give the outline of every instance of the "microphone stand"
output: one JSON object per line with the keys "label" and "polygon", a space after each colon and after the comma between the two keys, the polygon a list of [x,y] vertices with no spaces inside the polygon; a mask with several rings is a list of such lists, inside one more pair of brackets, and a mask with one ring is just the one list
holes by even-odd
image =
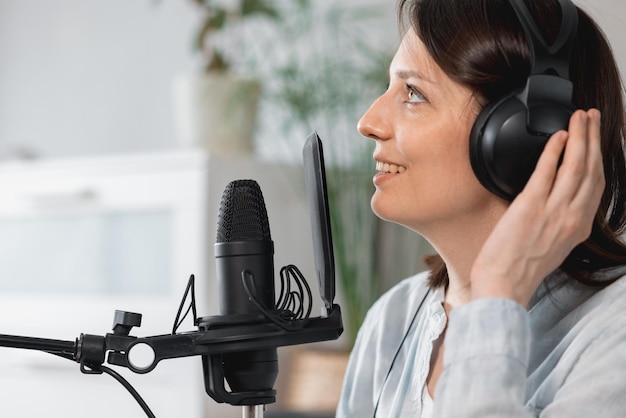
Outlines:
{"label": "microphone stand", "polygon": [[[206,391],[216,402],[242,406],[244,418],[262,418],[265,405],[275,402],[276,391],[272,389],[255,392],[228,392],[225,388],[222,355],[227,353],[267,349],[337,339],[343,331],[340,307],[334,303],[327,316],[295,320],[285,324],[278,324],[267,320],[243,321],[222,316],[201,318],[197,319],[198,331],[185,332],[145,337],[130,336],[131,328],[140,326],[142,314],[115,310],[113,332],[102,336],[82,334],[74,341],[67,341],[0,334],[0,347],[36,350],[53,354],[78,362],[83,374],[101,374],[105,363],[125,367],[138,374],[144,374],[153,370],[161,360],[201,355],[202,359]],[[151,351],[152,358],[146,362],[133,361],[136,348],[140,352]]]}
{"label": "microphone stand", "polygon": [[263,418],[265,406],[263,405],[250,405],[248,406],[243,406],[242,409],[242,418]]}

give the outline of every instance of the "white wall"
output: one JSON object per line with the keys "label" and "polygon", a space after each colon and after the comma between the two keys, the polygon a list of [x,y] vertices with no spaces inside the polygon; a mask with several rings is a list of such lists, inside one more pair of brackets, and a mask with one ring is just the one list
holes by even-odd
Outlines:
{"label": "white wall", "polygon": [[49,157],[148,150],[172,147],[174,134],[171,105],[171,81],[177,73],[189,70],[192,64],[190,42],[194,19],[191,2],[179,0],[0,0],[0,151],[5,153],[18,147],[27,149],[39,156]]}

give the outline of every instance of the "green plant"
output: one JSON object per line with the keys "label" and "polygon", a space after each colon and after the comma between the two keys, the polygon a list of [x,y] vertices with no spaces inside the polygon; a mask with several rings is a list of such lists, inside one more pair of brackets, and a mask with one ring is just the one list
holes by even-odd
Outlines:
{"label": "green plant", "polygon": [[278,13],[274,6],[268,0],[238,0],[234,8],[227,6],[217,0],[190,0],[202,11],[202,20],[194,37],[193,45],[194,50],[202,54],[204,58],[204,71],[224,71],[230,68],[230,64],[223,46],[218,45],[213,39],[218,32],[230,29],[236,30],[233,26],[239,26],[245,20],[257,17],[262,17],[273,19],[278,18]]}
{"label": "green plant", "polygon": [[[327,9],[321,19],[309,20],[309,34],[316,31],[320,21],[324,23],[324,34],[319,41],[319,50],[311,49],[308,58],[295,54],[278,71],[284,87],[277,96],[292,112],[294,121],[298,121],[308,130],[317,130],[325,141],[329,203],[338,285],[341,294],[346,337],[349,347],[353,344],[356,334],[368,309],[384,290],[378,274],[377,242],[376,238],[380,221],[371,212],[369,201],[373,190],[371,148],[369,142],[362,139],[356,131],[356,123],[364,106],[383,90],[386,82],[387,54],[369,47],[367,43],[360,41],[366,37],[359,32],[378,15],[378,11],[364,7],[333,6]],[[310,3],[302,1],[300,11],[311,16]]]}
{"label": "green plant", "polygon": [[[382,242],[381,235],[386,226],[372,213],[369,203],[373,190],[374,163],[372,159],[372,142],[361,138],[356,129],[357,120],[371,102],[386,88],[391,47],[374,45],[368,34],[371,25],[376,23],[381,11],[370,6],[345,6],[327,1],[289,0],[278,7],[279,17],[265,35],[272,40],[274,53],[260,45],[258,57],[248,57],[245,73],[257,72],[264,83],[265,99],[262,107],[271,114],[271,123],[282,125],[278,138],[294,138],[299,141],[285,141],[299,159],[302,142],[311,131],[317,130],[324,142],[330,210],[338,285],[344,319],[346,344],[350,347],[369,307],[390,286],[407,273],[406,268],[388,281],[382,279],[390,276],[385,270],[380,247],[389,244]],[[263,45],[257,30],[254,34],[254,42]],[[405,260],[399,259],[389,264],[406,264]],[[404,257],[407,252],[397,252],[399,257]]]}

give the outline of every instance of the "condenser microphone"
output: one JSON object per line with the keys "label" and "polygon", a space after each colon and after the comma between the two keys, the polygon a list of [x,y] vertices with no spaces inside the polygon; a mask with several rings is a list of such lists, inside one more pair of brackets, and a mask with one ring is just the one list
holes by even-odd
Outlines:
{"label": "condenser microphone", "polygon": [[[105,336],[82,334],[74,341],[66,341],[7,335],[0,335],[0,346],[45,351],[80,363],[81,372],[88,374],[112,373],[111,369],[102,365],[106,362],[142,374],[150,372],[163,360],[201,355],[206,393],[218,402],[244,406],[244,417],[253,410],[262,416],[263,409],[259,406],[276,402],[276,392],[273,388],[278,374],[277,347],[333,340],[337,339],[343,331],[340,306],[334,303],[334,264],[321,139],[315,133],[308,138],[304,150],[306,191],[310,205],[315,261],[325,311],[322,316],[311,318],[311,291],[301,272],[293,264],[280,269],[281,286],[278,299],[275,301],[273,255],[274,251],[264,200],[258,184],[252,180],[238,180],[228,184],[223,194],[219,209],[215,250],[220,315],[197,318],[195,313],[194,276],[190,278],[177,315],[172,333],[145,337],[130,336],[131,329],[140,325],[141,314],[116,310],[112,333]],[[178,333],[177,329],[186,315],[181,316],[187,297],[198,331]],[[116,378],[126,386],[149,416],[153,416],[141,398],[124,380]]]}
{"label": "condenser microphone", "polygon": [[[253,180],[236,180],[227,185],[222,196],[218,213],[216,242],[214,247],[216,267],[220,316],[241,323],[249,322],[252,326],[265,317],[257,304],[270,311],[275,309],[274,271],[273,258],[274,250],[265,203],[259,185]],[[258,392],[272,390],[278,373],[277,349],[272,349],[224,353],[223,358],[224,377],[233,392]]]}

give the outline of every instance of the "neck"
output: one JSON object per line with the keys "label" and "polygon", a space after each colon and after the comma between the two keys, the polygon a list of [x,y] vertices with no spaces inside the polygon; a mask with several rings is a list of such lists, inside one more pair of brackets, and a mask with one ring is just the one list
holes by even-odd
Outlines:
{"label": "neck", "polygon": [[475,219],[464,218],[454,223],[449,223],[431,229],[430,233],[422,233],[445,262],[449,279],[449,283],[445,298],[446,303],[450,309],[468,302],[470,298],[471,284],[469,279],[471,270],[475,260],[484,243],[500,218],[505,208],[500,208],[492,211],[490,216],[485,216]]}

